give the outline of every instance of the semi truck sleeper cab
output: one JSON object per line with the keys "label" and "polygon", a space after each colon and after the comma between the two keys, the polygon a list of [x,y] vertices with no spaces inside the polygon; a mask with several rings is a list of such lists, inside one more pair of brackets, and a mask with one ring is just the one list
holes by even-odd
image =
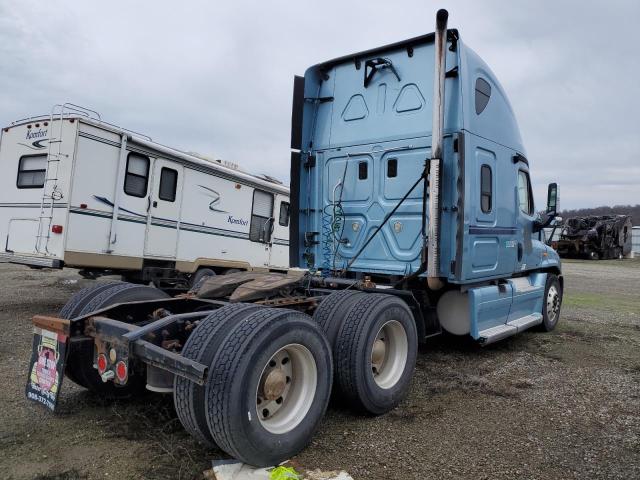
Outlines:
{"label": "semi truck sleeper cab", "polygon": [[[552,221],[558,209],[557,185],[549,185],[546,212],[535,212],[530,179],[530,166],[507,95],[487,65],[463,43],[457,31],[447,29],[447,11],[437,13],[435,33],[317,64],[295,79],[292,117],[290,269],[287,274],[243,272],[209,278],[187,295],[171,298],[157,289],[132,284],[100,284],[75,294],[56,318],[35,316],[36,335],[32,366],[57,337],[57,373],[63,370],[73,381],[105,396],[133,395],[140,387],[173,394],[177,414],[185,429],[205,444],[214,445],[245,462],[260,466],[275,465],[300,451],[310,440],[325,411],[332,392],[355,412],[378,415],[393,409],[406,397],[415,366],[418,344],[441,332],[471,337],[484,346],[532,327],[552,331],[559,319],[563,285],[559,256],[542,241],[542,229]],[[53,408],[60,389],[38,379],[38,368],[26,387],[29,396]]]}

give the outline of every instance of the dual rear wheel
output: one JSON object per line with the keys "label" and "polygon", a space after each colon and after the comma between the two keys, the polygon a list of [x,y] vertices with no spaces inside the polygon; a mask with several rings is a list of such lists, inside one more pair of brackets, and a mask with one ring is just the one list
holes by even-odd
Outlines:
{"label": "dual rear wheel", "polygon": [[274,465],[297,453],[309,443],[320,422],[328,405],[333,377],[333,364],[330,345],[318,325],[306,314],[286,309],[264,308],[249,304],[230,304],[219,309],[200,323],[189,338],[183,350],[183,355],[210,366],[205,385],[201,386],[180,377],[175,378],[174,399],[179,418],[187,430],[208,445],[216,445],[231,455],[247,463],[260,466]]}
{"label": "dual rear wheel", "polygon": [[259,466],[274,465],[296,454],[309,443],[326,410],[332,389],[355,410],[370,414],[380,414],[391,410],[406,396],[415,364],[417,349],[416,325],[410,310],[402,300],[390,295],[336,292],[323,301],[312,319],[305,314],[287,309],[267,308],[249,304],[229,304],[214,312],[201,322],[188,339],[182,351],[184,356],[209,366],[206,384],[201,386],[180,377],[175,378],[174,399],[179,418],[186,429],[205,444],[218,447],[242,461]]}
{"label": "dual rear wheel", "polygon": [[334,395],[356,412],[377,415],[385,413],[396,407],[407,396],[415,365],[417,354],[418,335],[414,316],[405,301],[392,295],[344,291],[331,293],[320,305],[314,315],[332,343],[335,371]]}

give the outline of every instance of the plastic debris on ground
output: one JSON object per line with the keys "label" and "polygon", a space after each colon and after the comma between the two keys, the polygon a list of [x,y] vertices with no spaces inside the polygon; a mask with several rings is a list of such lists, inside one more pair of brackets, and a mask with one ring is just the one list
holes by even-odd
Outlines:
{"label": "plastic debris on ground", "polygon": [[218,460],[212,462],[212,469],[203,473],[207,480],[354,480],[346,471],[331,471],[311,470],[307,471],[298,465],[294,466],[287,462],[278,466],[263,468],[258,468],[233,460]]}

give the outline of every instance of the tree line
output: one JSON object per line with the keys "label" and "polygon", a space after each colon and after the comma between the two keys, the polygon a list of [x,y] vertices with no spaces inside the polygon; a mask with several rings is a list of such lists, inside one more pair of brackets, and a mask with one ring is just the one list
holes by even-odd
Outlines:
{"label": "tree line", "polygon": [[640,204],[634,205],[625,205],[603,206],[598,207],[567,210],[562,211],[560,215],[565,220],[572,217],[578,217],[594,215],[617,215],[615,214],[630,215],[632,218],[632,224],[635,226],[640,225]]}

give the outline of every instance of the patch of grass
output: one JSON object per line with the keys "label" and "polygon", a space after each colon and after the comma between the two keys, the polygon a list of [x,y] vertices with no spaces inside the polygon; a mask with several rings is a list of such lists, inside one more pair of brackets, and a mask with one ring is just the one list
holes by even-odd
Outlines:
{"label": "patch of grass", "polygon": [[617,313],[635,314],[640,316],[640,297],[623,296],[617,295],[593,293],[575,292],[569,293],[568,291],[563,298],[563,306],[571,308],[592,309],[603,311],[611,311]]}

